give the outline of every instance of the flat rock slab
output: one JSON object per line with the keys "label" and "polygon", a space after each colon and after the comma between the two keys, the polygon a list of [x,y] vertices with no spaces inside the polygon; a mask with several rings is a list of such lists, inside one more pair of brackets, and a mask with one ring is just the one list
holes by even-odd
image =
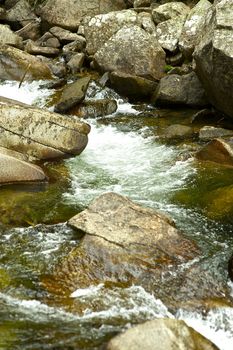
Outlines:
{"label": "flat rock slab", "polygon": [[87,134],[89,133],[90,129],[89,125],[81,122],[77,117],[66,117],[47,111],[41,109],[28,106],[9,104],[9,105],[4,102],[0,104],[0,146],[17,151],[32,157],[39,159],[48,159],[61,158],[78,154],[80,154],[86,146],[88,141]]}
{"label": "flat rock slab", "polygon": [[169,319],[156,319],[136,326],[117,336],[110,341],[107,346],[107,350],[179,350],[217,350],[218,348],[207,339],[190,327],[188,327],[184,321]]}
{"label": "flat rock slab", "polygon": [[162,271],[167,271],[171,265],[176,266],[195,257],[199,254],[199,250],[193,242],[182,235],[176,228],[172,220],[164,214],[148,208],[144,208],[128,199],[115,193],[105,193],[92,202],[89,208],[69,220],[68,224],[80,232],[85,233],[80,245],[71,252],[56,268],[52,278],[44,282],[47,288],[53,293],[69,293],[74,291],[78,288],[84,288],[91,285],[105,282],[129,285],[136,284],[145,286],[143,280],[147,276],[150,285],[152,276],[160,279]]}
{"label": "flat rock slab", "polygon": [[0,185],[7,184],[25,183],[32,182],[41,182],[47,180],[46,176],[41,168],[37,166],[15,158],[6,154],[0,153]]}

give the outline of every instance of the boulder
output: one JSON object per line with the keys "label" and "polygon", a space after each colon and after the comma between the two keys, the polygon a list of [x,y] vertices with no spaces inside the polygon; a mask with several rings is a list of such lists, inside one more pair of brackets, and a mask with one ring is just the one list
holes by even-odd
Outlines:
{"label": "boulder", "polygon": [[35,44],[39,46],[46,47],[60,48],[61,45],[59,40],[51,33],[50,32],[46,32],[39,38],[38,39]]}
{"label": "boulder", "polygon": [[153,21],[151,13],[150,13],[143,11],[138,14],[138,20],[139,24],[144,30],[150,34],[154,34],[156,29],[156,27]]}
{"label": "boulder", "polygon": [[143,7],[147,7],[147,6],[149,7],[151,3],[151,0],[134,0],[133,2],[133,6],[134,8]]}
{"label": "boulder", "polygon": [[116,100],[110,99],[100,99],[96,100],[87,100],[83,102],[79,105],[72,108],[69,112],[71,114],[77,115],[81,118],[93,118],[102,117],[115,113],[117,109],[117,104]]}
{"label": "boulder", "polygon": [[191,60],[195,47],[198,42],[199,37],[202,33],[203,28],[208,11],[212,5],[208,0],[200,0],[194,8],[190,11],[183,27],[182,33],[180,37],[179,44],[179,48],[186,58]]}
{"label": "boulder", "polygon": [[17,31],[15,33],[20,36],[24,40],[30,39],[35,41],[35,40],[39,39],[41,34],[40,33],[40,21],[38,20],[36,21],[28,22],[30,23],[26,24],[23,28],[21,28]]}
{"label": "boulder", "polygon": [[94,16],[98,14],[111,12],[112,11],[122,10],[126,8],[124,0],[88,0],[90,1],[82,0],[48,0],[39,12],[40,15],[43,21],[47,23],[50,27],[54,26],[58,26],[73,31],[77,30],[79,26],[82,19],[86,16]]}
{"label": "boulder", "polygon": [[196,155],[198,159],[206,161],[210,161],[221,164],[226,165],[233,166],[233,152],[232,141],[230,142],[225,141],[227,140],[218,139],[214,139],[209,143],[202,148]]}
{"label": "boulder", "polygon": [[233,118],[233,87],[232,83],[233,79],[233,19],[232,15],[233,11],[233,2],[230,0],[220,0],[222,1],[215,2],[208,12],[202,32],[202,35],[198,44],[194,52],[194,57],[196,64],[196,71],[198,76],[204,87],[210,101],[218,110]]}
{"label": "boulder", "polygon": [[156,30],[156,36],[159,43],[162,47],[162,48],[167,50],[172,53],[176,52],[178,48],[178,43],[182,32],[183,26],[185,22],[186,16],[178,16],[161,23],[157,25]]}
{"label": "boulder", "polygon": [[117,71],[128,74],[140,76],[148,79],[157,80],[161,78],[164,74],[165,58],[165,53],[157,41],[155,37],[136,25],[128,27],[124,27],[111,37],[97,52],[94,56],[95,65],[102,71]]}
{"label": "boulder", "polygon": [[68,221],[69,225],[85,235],[79,245],[57,266],[51,279],[46,280],[46,286],[51,292],[68,293],[72,292],[78,288],[84,288],[91,285],[105,282],[143,285],[147,275],[149,285],[153,278],[160,279],[162,271],[166,271],[171,264],[176,267],[198,255],[199,251],[195,244],[190,240],[184,237],[176,228],[172,220],[166,215],[152,209],[144,208],[128,199],[115,193],[107,193],[94,200],[88,208]]}
{"label": "boulder", "polygon": [[141,77],[123,73],[117,72],[112,72],[110,75],[110,83],[113,89],[117,91],[120,95],[126,96],[133,100],[143,99],[151,97],[157,87],[157,83],[154,81],[149,80]]}
{"label": "boulder", "polygon": [[90,81],[90,77],[84,77],[72,83],[66,85],[62,92],[62,93],[61,97],[59,101],[56,105],[54,109],[56,112],[63,113],[67,111],[84,100],[87,89]]}
{"label": "boulder", "polygon": [[13,47],[9,46],[2,46],[0,49],[0,79],[7,80],[21,80],[23,76],[25,81],[33,80],[48,79],[52,78],[51,72],[48,66],[45,62],[38,58],[25,52]]}
{"label": "boulder", "polygon": [[18,35],[13,32],[8,25],[4,25],[0,24],[0,46],[2,46],[6,44],[9,45],[7,44],[20,48],[22,48],[23,45],[22,38]]}
{"label": "boulder", "polygon": [[205,126],[201,128],[199,132],[199,139],[205,141],[209,141],[216,138],[220,138],[224,137],[231,136],[233,137],[233,130],[230,130],[222,128],[210,126]]}
{"label": "boulder", "polygon": [[95,54],[114,34],[124,26],[129,26],[138,23],[137,14],[132,10],[126,10],[120,11],[111,12],[107,14],[98,15],[85,22],[84,29],[85,36],[87,43],[87,54],[91,55]]}
{"label": "boulder", "polygon": [[38,46],[35,42],[29,39],[26,44],[25,47],[25,51],[33,55],[40,55],[48,57],[53,57],[58,55],[60,51],[59,50],[58,48],[42,46]]}
{"label": "boulder", "polygon": [[49,31],[52,35],[56,37],[62,44],[66,44],[73,41],[77,40],[79,37],[79,35],[75,33],[73,33],[68,30],[58,27],[54,26],[56,27],[52,27]]}
{"label": "boulder", "polygon": [[79,52],[83,51],[86,45],[86,41],[85,38],[79,35],[77,40],[74,40],[76,41],[70,43],[63,46],[63,52],[64,54],[72,52]]}
{"label": "boulder", "polygon": [[154,94],[152,98],[152,102],[157,104],[164,105],[187,105],[193,107],[202,107],[208,105],[208,103],[206,99],[205,92],[198,78],[194,72],[187,74],[182,76],[175,74],[165,76],[161,79],[157,89]]}
{"label": "boulder", "polygon": [[166,21],[170,19],[175,18],[178,16],[184,17],[188,15],[190,8],[182,2],[179,2],[175,1],[173,2],[169,2],[159,6],[153,9],[152,14],[153,19],[156,25],[157,24]]}
{"label": "boulder", "polygon": [[189,126],[177,124],[172,124],[174,125],[171,125],[164,130],[162,137],[163,138],[167,140],[175,140],[179,139],[190,138],[194,133],[193,128]]}
{"label": "boulder", "polygon": [[140,324],[131,328],[111,339],[107,346],[107,350],[183,350],[219,350],[216,346],[207,339],[190,327],[188,327],[184,321],[172,319],[155,319],[157,320],[148,321],[142,324]]}
{"label": "boulder", "polygon": [[16,1],[15,5],[6,11],[5,18],[5,20],[17,29],[19,29],[29,23],[33,20],[37,20],[37,17],[33,11],[32,8],[27,0],[18,0],[20,1]]}
{"label": "boulder", "polygon": [[6,184],[28,183],[29,182],[41,182],[47,179],[42,169],[36,165],[28,163],[22,160],[20,160],[9,155],[2,154],[0,149],[0,186]]}
{"label": "boulder", "polygon": [[0,103],[0,146],[13,150],[37,159],[49,159],[60,158],[80,154],[86,146],[87,142],[87,135],[91,128],[86,124],[81,122],[75,117],[69,118],[50,112],[28,106],[10,104],[4,103]]}
{"label": "boulder", "polygon": [[81,69],[83,65],[85,58],[85,54],[83,53],[75,53],[67,63],[67,68],[68,66],[72,74],[74,74],[78,73]]}

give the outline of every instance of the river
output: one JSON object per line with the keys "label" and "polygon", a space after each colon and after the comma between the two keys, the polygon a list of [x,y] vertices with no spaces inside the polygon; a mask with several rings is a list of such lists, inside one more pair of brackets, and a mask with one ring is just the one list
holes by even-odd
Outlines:
{"label": "river", "polygon": [[[0,210],[5,216],[10,215],[17,222],[16,215],[28,215],[27,225],[0,225],[0,349],[32,350],[39,349],[100,349],[102,344],[111,336],[133,324],[159,317],[166,317],[182,319],[213,342],[222,350],[231,350],[233,339],[233,308],[225,306],[213,309],[205,313],[187,311],[180,309],[176,312],[169,311],[166,306],[156,297],[156,290],[152,295],[139,286],[109,288],[102,284],[74,292],[69,298],[77,299],[83,312],[77,313],[50,301],[46,302],[47,295],[40,282],[40,277],[50,272],[60,258],[68,253],[79,242],[74,232],[63,223],[65,217],[69,218],[76,212],[85,208],[95,197],[104,192],[113,191],[127,196],[143,205],[162,210],[170,214],[176,222],[177,226],[189,236],[197,241],[203,252],[201,259],[220,262],[218,268],[221,274],[233,249],[233,228],[231,220],[221,220],[207,216],[200,206],[191,201],[187,204],[177,199],[180,193],[188,193],[191,198],[195,190],[207,191],[210,184],[215,190],[220,180],[226,185],[231,185],[229,178],[232,174],[231,168],[224,171],[217,169],[214,178],[212,169],[206,171],[207,175],[201,177],[203,171],[192,157],[187,156],[192,148],[191,144],[168,145],[160,142],[158,137],[159,127],[156,118],[144,111],[151,111],[151,106],[143,107],[144,115],[138,108],[122,100],[111,92],[118,100],[118,110],[115,114],[96,120],[86,120],[91,126],[88,146],[80,156],[66,160],[57,165],[45,164],[54,171],[65,170],[63,176],[67,180],[58,188],[52,183],[43,188],[1,187],[0,192]],[[28,84],[24,83],[19,90],[16,82],[5,82],[0,85],[0,95],[43,107],[47,105],[53,91],[40,87],[41,82]],[[54,223],[53,217],[58,215],[57,225],[42,225],[38,219],[29,226],[33,219],[30,215],[33,210],[41,214],[41,223]],[[59,188],[59,195],[47,204],[44,193],[49,196]],[[175,111],[175,118],[182,113],[182,118],[186,117],[186,112]],[[106,92],[96,92],[95,97],[105,96]],[[233,284],[228,280],[229,286],[233,292]],[[27,206],[23,205],[26,197]],[[173,113],[164,111],[160,113]]]}

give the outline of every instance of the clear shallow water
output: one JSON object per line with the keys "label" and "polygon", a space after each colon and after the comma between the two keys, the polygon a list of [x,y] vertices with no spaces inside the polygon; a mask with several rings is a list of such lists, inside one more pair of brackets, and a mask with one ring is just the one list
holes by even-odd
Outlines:
{"label": "clear shallow water", "polygon": [[[205,314],[180,310],[175,314],[171,314],[163,303],[153,295],[148,293],[141,287],[135,286],[128,288],[108,288],[102,285],[92,286],[88,289],[75,291],[70,297],[79,305],[79,312],[71,312],[61,306],[57,307],[46,302],[46,293],[40,285],[40,276],[51,271],[56,262],[68,253],[78,242],[78,238],[64,224],[57,226],[20,228],[3,231],[0,241],[0,349],[91,349],[97,349],[108,337],[133,324],[158,317],[175,317],[186,320],[188,324],[213,341],[222,350],[232,350],[233,332],[233,308],[224,308],[210,311]],[[92,126],[88,148],[78,157],[64,161],[70,173],[70,187],[64,191],[62,201],[84,208],[94,198],[103,192],[114,191],[128,196],[134,200],[148,206],[161,209],[171,214],[178,226],[199,242],[205,252],[203,259],[217,255],[219,260],[226,260],[233,247],[232,225],[209,220],[198,210],[176,204],[172,199],[175,193],[190,186],[190,179],[195,177],[197,170],[193,159],[183,160],[188,150],[185,145],[180,147],[161,145],[149,127],[122,131],[122,125],[104,125],[96,121],[89,121]],[[10,82],[0,86],[0,95],[41,106],[45,105],[51,91],[39,88],[38,83],[24,84],[19,91],[17,84]],[[138,119],[138,113],[131,105],[121,102],[117,113],[134,115]],[[103,96],[98,92],[98,97]]]}

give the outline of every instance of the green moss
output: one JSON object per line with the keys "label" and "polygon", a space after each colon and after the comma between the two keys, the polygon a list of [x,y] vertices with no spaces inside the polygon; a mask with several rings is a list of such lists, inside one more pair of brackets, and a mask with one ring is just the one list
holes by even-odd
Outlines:
{"label": "green moss", "polygon": [[164,72],[167,73],[174,68],[173,66],[169,65],[165,65],[164,68]]}

